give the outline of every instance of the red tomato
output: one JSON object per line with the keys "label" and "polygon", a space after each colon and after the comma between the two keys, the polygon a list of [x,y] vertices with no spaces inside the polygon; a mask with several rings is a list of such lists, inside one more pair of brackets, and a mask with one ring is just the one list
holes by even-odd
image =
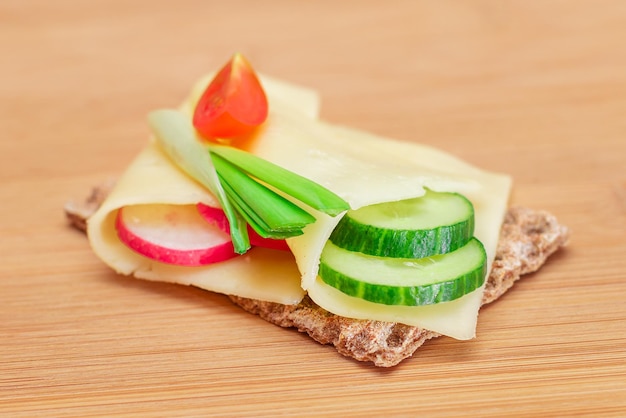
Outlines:
{"label": "red tomato", "polygon": [[268,102],[264,91],[253,68],[241,54],[235,54],[229,62],[222,68],[209,85],[199,100],[194,112],[193,123],[198,132],[207,139],[218,138],[234,138],[244,136],[248,134],[265,121],[268,111]]}

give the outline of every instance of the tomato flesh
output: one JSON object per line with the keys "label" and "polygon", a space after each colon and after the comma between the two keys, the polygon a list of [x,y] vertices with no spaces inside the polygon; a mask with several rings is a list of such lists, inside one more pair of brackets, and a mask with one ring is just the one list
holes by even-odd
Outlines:
{"label": "tomato flesh", "polygon": [[196,106],[193,117],[194,128],[206,139],[233,138],[246,136],[266,120],[268,112],[268,103],[265,93],[255,72],[246,59],[240,54],[235,54],[232,58],[218,73],[201,96]]}

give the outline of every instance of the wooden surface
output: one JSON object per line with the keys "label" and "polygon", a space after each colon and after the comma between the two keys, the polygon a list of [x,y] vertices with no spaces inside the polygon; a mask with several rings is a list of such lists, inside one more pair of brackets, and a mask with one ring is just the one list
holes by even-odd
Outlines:
{"label": "wooden surface", "polygon": [[[626,416],[626,1],[451,1],[247,1],[3,0],[0,9],[0,416],[383,416],[569,416]],[[488,169],[510,173],[516,179],[512,203],[550,210],[574,231],[570,246],[551,259],[541,272],[526,278],[501,300],[481,311],[477,339],[463,343],[444,337],[427,343],[413,358],[392,369],[383,370],[343,358],[331,347],[320,346],[296,331],[280,329],[234,307],[225,297],[190,288],[139,281],[115,275],[91,253],[84,236],[68,228],[61,209],[67,200],[84,196],[92,185],[118,175],[144,143],[147,133],[145,114],[153,108],[178,104],[196,78],[223,63],[235,50],[245,53],[259,71],[320,90],[325,119],[405,140],[430,143]]]}

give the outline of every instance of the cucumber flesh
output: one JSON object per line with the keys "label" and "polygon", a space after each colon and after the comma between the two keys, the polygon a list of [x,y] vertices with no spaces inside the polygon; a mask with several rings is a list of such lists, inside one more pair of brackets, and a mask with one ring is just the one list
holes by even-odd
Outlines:
{"label": "cucumber flesh", "polygon": [[319,276],[327,284],[346,294],[380,304],[414,306],[425,305],[454,300],[480,287],[484,282],[486,275],[486,254],[483,246],[477,239],[471,238],[466,245],[450,253],[417,259],[403,258],[388,258],[371,256],[340,248],[329,241],[324,247],[321,258]]}
{"label": "cucumber flesh", "polygon": [[474,210],[470,201],[462,195],[455,193],[441,193],[428,190],[424,196],[412,199],[376,204],[349,211],[342,219],[332,233],[330,239],[335,245],[344,249],[381,257],[408,258],[421,258],[453,251],[465,245],[474,234]]}

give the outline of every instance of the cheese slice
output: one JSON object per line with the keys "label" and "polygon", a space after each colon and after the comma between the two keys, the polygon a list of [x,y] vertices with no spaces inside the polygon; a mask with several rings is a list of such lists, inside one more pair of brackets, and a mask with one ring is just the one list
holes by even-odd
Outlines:
{"label": "cheese slice", "polygon": [[[320,255],[324,245],[341,216],[333,217],[313,211],[317,221],[305,228],[303,235],[288,240],[293,256],[255,249],[244,256],[211,266],[196,268],[162,265],[132,253],[117,239],[112,221],[115,211],[123,205],[157,203],[190,204],[200,202],[217,206],[215,198],[175,168],[154,143],[150,143],[128,170],[111,196],[99,211],[89,220],[89,233],[92,245],[97,254],[117,271],[143,278],[195,285],[208,290],[283,303],[297,303],[306,291],[313,300],[328,311],[347,317],[392,321],[418,326],[459,339],[468,339],[474,337],[478,311],[481,303],[483,287],[455,301],[426,306],[406,307],[380,305],[347,296],[322,282],[317,276]],[[348,201],[353,209],[372,204],[423,196],[426,187],[436,191],[459,192],[471,200],[475,208],[476,223],[475,234],[485,246],[490,268],[494,258],[501,224],[506,209],[511,182],[509,177],[481,170],[453,156],[428,146],[389,139],[316,120],[319,106],[308,92],[281,83],[262,79],[269,99],[270,113],[262,129],[254,140],[249,151],[325,186]],[[200,81],[180,109],[189,114],[207,81]]]}

